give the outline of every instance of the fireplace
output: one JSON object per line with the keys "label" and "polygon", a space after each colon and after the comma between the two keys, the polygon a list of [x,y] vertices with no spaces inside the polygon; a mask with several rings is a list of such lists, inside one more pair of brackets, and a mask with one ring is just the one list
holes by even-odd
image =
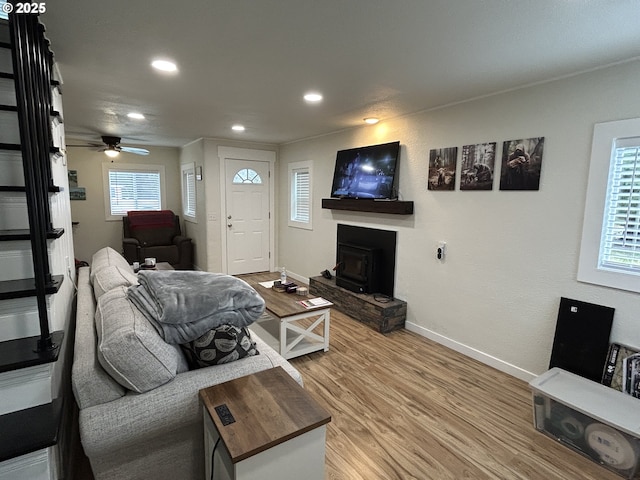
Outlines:
{"label": "fireplace", "polygon": [[338,224],[337,228],[336,271],[336,285],[356,293],[383,294],[393,298],[394,290],[396,243],[396,232],[369,228]]}
{"label": "fireplace", "polygon": [[351,291],[358,293],[375,293],[379,291],[378,285],[379,281],[378,269],[380,260],[380,249],[342,243],[338,243],[337,250],[337,255],[336,284]]}

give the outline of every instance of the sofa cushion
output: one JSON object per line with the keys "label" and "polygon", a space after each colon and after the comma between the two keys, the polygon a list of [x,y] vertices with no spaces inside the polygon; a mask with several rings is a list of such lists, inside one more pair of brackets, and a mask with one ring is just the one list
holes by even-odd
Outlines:
{"label": "sofa cushion", "polygon": [[93,282],[96,274],[100,270],[109,266],[118,266],[124,269],[128,269],[130,272],[134,272],[132,268],[124,257],[111,247],[104,247],[95,253],[92,258],[90,276],[91,282]]}
{"label": "sofa cushion", "polygon": [[245,327],[239,327],[232,325],[225,324],[215,328],[207,332],[197,339],[181,346],[186,354],[190,368],[196,368],[227,363],[249,356],[255,355],[259,353],[256,348],[256,344],[251,338],[249,330]]}
{"label": "sofa cushion", "polygon": [[138,284],[137,276],[128,268],[124,268],[120,266],[111,265],[101,269],[95,274],[93,281],[93,288],[96,301],[105,293],[117,287],[123,286],[127,287]]}
{"label": "sofa cushion", "polygon": [[95,325],[95,311],[96,305],[89,279],[89,268],[84,267],[79,269],[77,278],[78,282],[74,354],[72,369],[72,381],[73,391],[79,408],[83,409],[115,400],[125,395],[126,390],[109,375],[101,366],[98,359],[96,330]]}
{"label": "sofa cushion", "polygon": [[96,327],[98,339],[98,359],[103,368],[119,383],[127,389],[140,393],[151,390],[172,380],[176,373],[187,370],[186,361],[178,346],[167,344],[143,315],[126,297],[126,287],[117,287],[102,295],[98,301],[96,313]]}

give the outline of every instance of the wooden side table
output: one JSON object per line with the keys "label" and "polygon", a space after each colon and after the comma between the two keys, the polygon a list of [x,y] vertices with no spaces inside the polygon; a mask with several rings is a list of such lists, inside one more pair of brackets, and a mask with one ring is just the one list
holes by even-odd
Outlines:
{"label": "wooden side table", "polygon": [[[321,406],[289,375],[280,366],[200,390],[200,396],[203,406],[206,479],[227,480],[263,480],[267,479],[290,480],[324,480],[326,425],[331,419],[330,414]],[[232,423],[225,424],[225,414],[219,415],[218,410],[225,404],[232,417]]]}

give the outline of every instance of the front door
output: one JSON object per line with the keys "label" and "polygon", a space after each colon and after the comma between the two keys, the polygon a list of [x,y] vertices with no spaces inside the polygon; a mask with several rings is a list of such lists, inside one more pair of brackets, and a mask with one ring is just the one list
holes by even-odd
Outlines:
{"label": "front door", "polygon": [[225,208],[227,259],[227,273],[231,275],[267,271],[270,267],[270,224],[269,215],[270,199],[269,162],[265,161],[246,160],[225,158],[225,167],[226,201]]}

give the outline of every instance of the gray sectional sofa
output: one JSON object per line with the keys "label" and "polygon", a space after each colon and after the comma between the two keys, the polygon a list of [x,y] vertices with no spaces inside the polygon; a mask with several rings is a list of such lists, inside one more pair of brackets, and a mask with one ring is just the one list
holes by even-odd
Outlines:
{"label": "gray sectional sofa", "polygon": [[79,426],[81,442],[97,480],[140,479],[199,479],[204,477],[204,462],[202,413],[198,395],[200,389],[269,368],[281,366],[302,385],[300,373],[282,357],[253,333],[259,354],[228,363],[189,371],[184,356],[178,347],[166,344],[146,319],[126,298],[126,290],[137,278],[125,259],[112,248],[104,248],[94,255],[91,266],[79,269],[74,359],[72,370],[72,386],[79,409]]}

